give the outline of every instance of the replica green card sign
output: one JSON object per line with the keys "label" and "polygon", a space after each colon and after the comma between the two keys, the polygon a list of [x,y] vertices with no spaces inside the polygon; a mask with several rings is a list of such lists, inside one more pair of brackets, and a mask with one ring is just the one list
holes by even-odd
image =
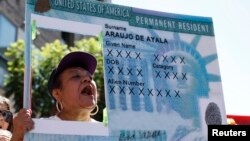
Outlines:
{"label": "replica green card sign", "polygon": [[[226,123],[226,117],[222,87],[215,41],[213,25],[212,19],[208,17],[201,17],[166,13],[91,1],[83,0],[45,0],[41,1],[33,0],[27,0],[26,5],[26,39],[27,43],[25,53],[26,74],[25,76],[27,84],[25,85],[26,95],[26,106],[28,106],[30,87],[29,83],[30,77],[30,55],[32,34],[31,33],[32,21],[36,21],[36,26],[39,27],[85,35],[98,36],[101,34],[103,40],[102,44],[103,48],[105,91],[106,103],[108,114],[108,126],[89,124],[74,122],[67,123],[67,125],[82,132],[67,131],[63,121],[51,122],[47,125],[47,121],[35,120],[37,124],[35,129],[26,135],[25,140],[62,140],[91,140],[126,141],[130,140],[143,141],[147,140],[166,141],[207,141],[207,125],[214,124],[218,125]],[[46,129],[52,126],[59,128],[55,131],[48,131],[43,130],[44,126],[37,126],[38,125],[46,125]],[[86,127],[97,131],[96,133],[90,132],[86,133]],[[81,124],[81,126],[76,126],[73,124]]]}

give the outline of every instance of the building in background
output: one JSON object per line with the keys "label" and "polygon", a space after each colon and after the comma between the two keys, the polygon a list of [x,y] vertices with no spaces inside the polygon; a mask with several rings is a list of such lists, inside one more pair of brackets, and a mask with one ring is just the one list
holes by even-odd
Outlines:
{"label": "building in background", "polygon": [[[24,39],[25,35],[24,31],[25,25],[25,1],[23,0],[0,0],[0,95],[4,95],[4,86],[3,88],[4,77],[7,73],[7,61],[8,61],[4,56],[3,54],[8,47],[9,47],[11,43],[15,42],[19,39]],[[44,46],[43,45],[47,42],[51,42],[57,39],[61,38],[62,34],[61,32],[57,32],[44,29],[39,29],[38,31],[39,37],[38,35],[36,40],[35,38],[34,45],[38,47]],[[67,39],[67,35],[65,38]]]}

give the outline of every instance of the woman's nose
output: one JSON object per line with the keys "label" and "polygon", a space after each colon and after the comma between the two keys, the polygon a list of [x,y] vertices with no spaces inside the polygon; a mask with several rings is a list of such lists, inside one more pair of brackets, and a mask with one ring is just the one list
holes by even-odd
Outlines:
{"label": "woman's nose", "polygon": [[0,120],[0,129],[2,129],[4,121],[3,117],[1,115]]}
{"label": "woman's nose", "polygon": [[81,83],[86,83],[86,82],[90,83],[92,79],[90,78],[92,77],[87,76],[83,76],[81,80]]}
{"label": "woman's nose", "polygon": [[4,118],[1,114],[0,116],[0,122],[5,120],[4,119]]}

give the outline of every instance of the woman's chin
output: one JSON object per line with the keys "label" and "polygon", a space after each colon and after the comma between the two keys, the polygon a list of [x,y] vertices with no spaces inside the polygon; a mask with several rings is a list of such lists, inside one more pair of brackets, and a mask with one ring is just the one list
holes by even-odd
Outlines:
{"label": "woman's chin", "polygon": [[81,104],[81,107],[85,109],[94,109],[96,105],[96,103],[83,103],[85,104]]}

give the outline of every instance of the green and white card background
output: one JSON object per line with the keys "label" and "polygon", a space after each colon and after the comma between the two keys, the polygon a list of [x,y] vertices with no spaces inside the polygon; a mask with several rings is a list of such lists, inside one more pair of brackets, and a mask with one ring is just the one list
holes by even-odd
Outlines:
{"label": "green and white card background", "polygon": [[[159,12],[98,2],[83,0],[49,0],[50,9],[42,13],[34,11],[38,0],[26,0],[26,33],[25,66],[25,98],[24,103],[25,107],[29,106],[30,93],[31,61],[30,57],[32,40],[31,23],[35,20],[38,27],[75,33],[79,34],[97,36],[101,33],[103,37],[103,45],[105,93],[108,115],[108,127],[104,127],[102,123],[93,124],[89,123],[57,121],[35,119],[36,128],[25,136],[25,141],[34,140],[84,140],[88,141],[95,140],[135,140],[139,141],[144,140],[170,141],[179,140],[194,141],[192,140],[207,141],[207,124],[226,124],[226,118],[223,94],[216,48],[212,19],[208,17],[201,17]],[[97,132],[86,131],[90,129]]]}

